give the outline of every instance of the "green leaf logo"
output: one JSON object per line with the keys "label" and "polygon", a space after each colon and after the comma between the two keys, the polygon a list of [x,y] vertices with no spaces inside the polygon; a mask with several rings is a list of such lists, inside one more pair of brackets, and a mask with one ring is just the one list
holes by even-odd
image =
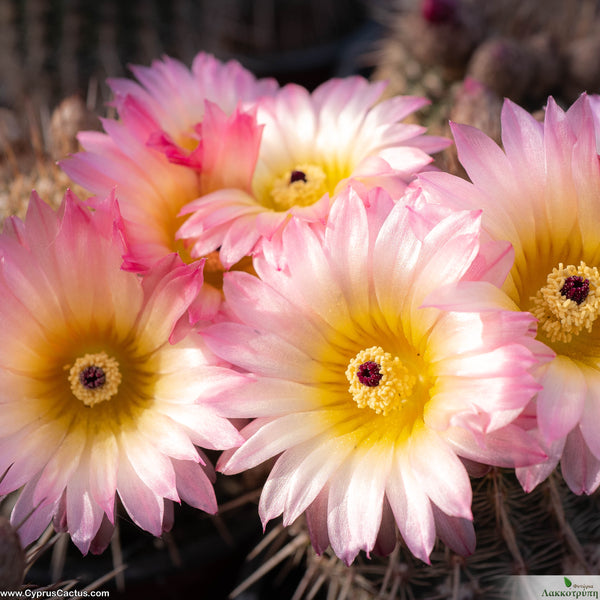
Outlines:
{"label": "green leaf logo", "polygon": [[566,587],[571,587],[572,583],[567,577],[564,577],[564,580]]}

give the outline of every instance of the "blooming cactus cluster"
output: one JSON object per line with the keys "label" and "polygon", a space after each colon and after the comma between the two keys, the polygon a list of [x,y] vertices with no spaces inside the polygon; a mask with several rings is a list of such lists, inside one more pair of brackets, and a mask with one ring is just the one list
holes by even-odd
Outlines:
{"label": "blooming cactus cluster", "polygon": [[595,98],[582,97],[565,113],[550,100],[543,124],[507,101],[503,114],[503,150],[475,129],[456,124],[453,135],[470,182],[434,169],[431,155],[450,143],[402,120],[427,102],[422,98],[400,97],[378,102],[384,87],[359,77],[330,80],[314,90],[257,79],[242,67],[200,53],[191,69],[169,58],[133,70],[137,81],[112,80],[118,118],[103,120],[105,132],[81,132],[83,151],[61,162],[66,173],[97,196],[83,202],[68,192],[58,213],[33,194],[25,221],[9,218],[0,237],[0,365],[2,420],[0,427],[0,494],[18,493],[12,516],[24,543],[34,541],[50,523],[68,533],[82,552],[102,552],[110,538],[119,504],[138,526],[158,536],[172,525],[174,501],[215,513],[214,470],[203,449],[222,450],[216,470],[231,475],[275,459],[262,491],[258,510],[263,523],[282,515],[285,525],[304,515],[315,551],[329,547],[349,565],[360,551],[391,553],[399,534],[413,554],[427,563],[437,537],[459,554],[474,550],[470,476],[492,466],[514,468],[526,492],[538,485],[561,462],[563,475],[574,493],[592,493],[600,483],[600,334],[594,320],[600,315],[600,247],[596,217],[600,204],[600,109]]}
{"label": "blooming cactus cluster", "polygon": [[550,474],[560,460],[565,481],[575,493],[593,493],[600,484],[600,438],[597,427],[600,416],[600,329],[594,322],[600,315],[600,236],[598,228],[598,212],[600,208],[599,129],[599,98],[582,95],[566,112],[549,99],[543,124],[508,100],[502,111],[502,139],[504,151],[478,130],[464,125],[453,125],[453,131],[460,158],[472,182],[467,182],[444,173],[428,174],[422,177],[423,194],[432,202],[461,209],[483,208],[482,223],[486,238],[509,240],[515,253],[514,263],[502,287],[521,311],[530,311],[538,319],[537,338],[556,354],[552,361],[536,369],[535,375],[542,387],[525,412],[532,417],[530,426],[549,456],[541,465],[516,470],[525,491],[529,491]]}

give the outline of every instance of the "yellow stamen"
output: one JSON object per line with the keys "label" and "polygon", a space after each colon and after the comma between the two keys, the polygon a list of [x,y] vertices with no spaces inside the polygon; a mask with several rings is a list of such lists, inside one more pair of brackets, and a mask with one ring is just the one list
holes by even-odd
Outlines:
{"label": "yellow stamen", "polygon": [[[273,186],[270,192],[270,197],[273,207],[277,211],[284,211],[296,206],[310,206],[319,200],[324,194],[328,192],[327,179],[327,175],[320,166],[308,164],[301,164],[283,174],[282,176],[275,179]],[[303,173],[304,178],[295,181],[291,181],[293,172]]]}
{"label": "yellow stamen", "polygon": [[[402,363],[399,358],[383,351],[382,347],[371,347],[360,352],[349,362],[346,373],[349,384],[349,391],[357,405],[361,408],[369,407],[377,413],[385,415],[390,411],[402,409],[403,405],[411,395],[416,379]],[[369,362],[376,363],[379,367],[379,372],[382,377],[377,384],[366,385],[359,380],[358,373],[361,366]]]}
{"label": "yellow stamen", "polygon": [[[600,274],[596,267],[589,267],[582,261],[579,266],[569,265],[564,267],[563,262],[548,275],[546,285],[539,290],[536,295],[529,299],[534,303],[531,312],[539,321],[538,327],[545,333],[550,342],[570,342],[574,335],[580,334],[584,329],[590,332],[594,322],[600,313]],[[561,292],[568,277],[580,277],[589,282],[589,290],[585,299],[580,303],[566,297]]]}
{"label": "yellow stamen", "polygon": [[[87,354],[77,359],[72,367],[65,365],[65,370],[69,369],[69,381],[73,395],[87,406],[91,407],[101,402],[107,401],[117,393],[119,385],[122,379],[118,362],[104,352],[94,354]],[[91,387],[91,384],[84,385],[82,381],[82,374],[93,368],[99,369],[103,375],[103,379],[93,385],[97,387]]]}

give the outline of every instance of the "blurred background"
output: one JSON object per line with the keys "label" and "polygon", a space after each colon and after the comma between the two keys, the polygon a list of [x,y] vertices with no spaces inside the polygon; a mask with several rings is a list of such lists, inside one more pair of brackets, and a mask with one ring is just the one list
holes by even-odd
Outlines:
{"label": "blurred background", "polygon": [[292,80],[312,86],[335,74],[345,75],[357,68],[356,59],[365,49],[365,38],[375,39],[373,20],[378,3],[357,0],[162,0],[3,0],[0,4],[0,104],[5,106],[18,105],[24,98],[51,104],[73,93],[97,95],[104,99],[104,80],[108,77],[126,76],[128,63],[147,64],[164,54],[177,58],[189,65],[198,51],[205,50],[224,60],[235,58],[259,76],[275,76],[283,83]]}

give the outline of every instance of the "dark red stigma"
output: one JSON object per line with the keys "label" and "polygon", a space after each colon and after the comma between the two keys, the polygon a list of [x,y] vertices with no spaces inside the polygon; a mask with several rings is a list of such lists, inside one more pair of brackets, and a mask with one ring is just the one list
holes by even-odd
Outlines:
{"label": "dark red stigma", "polygon": [[303,171],[295,170],[291,172],[290,179],[290,184],[295,182],[297,181],[301,181],[306,182],[307,180],[306,175]]}
{"label": "dark red stigma", "polygon": [[374,387],[378,386],[383,376],[380,372],[380,365],[373,361],[367,361],[361,364],[357,372],[357,377],[360,383],[369,387]]}
{"label": "dark red stigma", "polygon": [[566,279],[564,284],[560,291],[561,295],[575,302],[579,305],[584,301],[585,301],[589,293],[589,280],[579,276],[571,276]]}
{"label": "dark red stigma", "polygon": [[80,371],[79,378],[81,385],[89,390],[98,388],[104,385],[106,381],[106,376],[104,370],[100,367],[91,365]]}

